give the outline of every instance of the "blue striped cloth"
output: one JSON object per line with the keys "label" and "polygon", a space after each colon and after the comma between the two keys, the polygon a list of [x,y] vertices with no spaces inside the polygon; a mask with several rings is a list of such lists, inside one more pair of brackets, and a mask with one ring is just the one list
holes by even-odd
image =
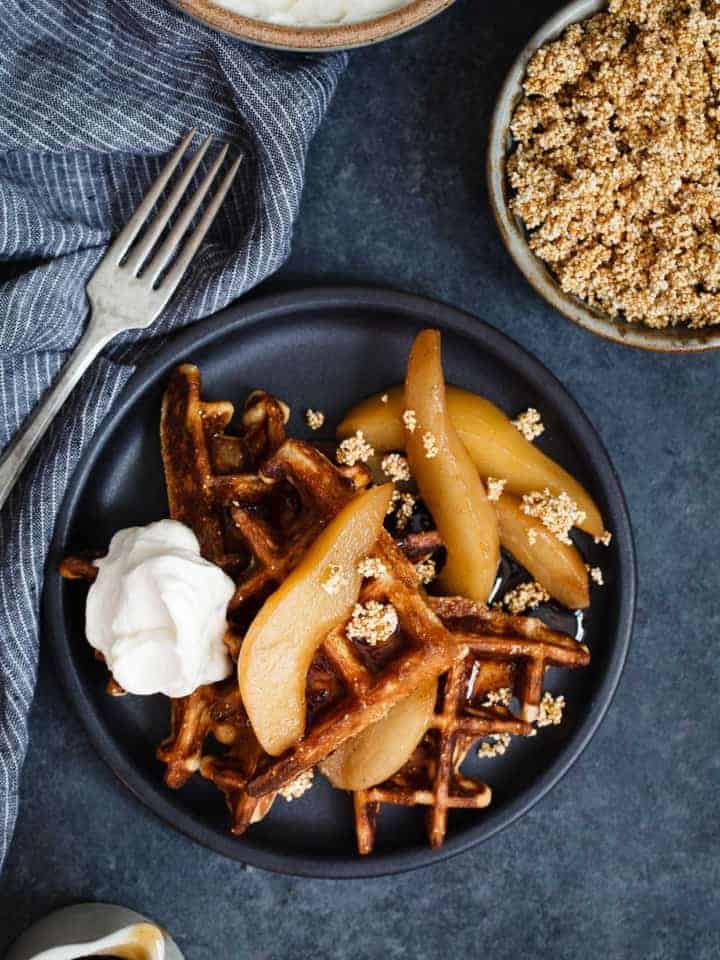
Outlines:
{"label": "blue striped cloth", "polygon": [[84,287],[114,233],[125,223],[181,136],[191,126],[236,145],[246,156],[230,196],[170,307],[150,330],[126,335],[110,346],[84,377],[0,515],[0,867],[7,852],[17,814],[19,778],[27,743],[27,718],[33,695],[38,659],[38,610],[43,564],[57,509],[81,452],[142,357],[157,345],[159,335],[217,311],[279,267],[287,255],[302,188],[306,151],[329,103],[346,57],[299,57],[253,48],[203,27],[161,0],[3,0],[0,21],[0,262],[0,430],[0,447],[4,447],[55,376],[79,336],[87,314]]}

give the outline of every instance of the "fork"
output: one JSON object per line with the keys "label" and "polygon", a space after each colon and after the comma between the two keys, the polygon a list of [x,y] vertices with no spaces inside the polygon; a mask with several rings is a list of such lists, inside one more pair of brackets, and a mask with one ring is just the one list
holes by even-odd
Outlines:
{"label": "fork", "polygon": [[[212,142],[209,135],[190,160],[152,221],[148,222],[152,211],[187,150],[196,130],[187,133],[131,218],[112,244],[89,281],[86,290],[91,309],[88,324],[75,349],[53,384],[0,458],[0,510],[35,448],[84,372],[108,342],[118,334],[131,329],[145,329],[157,319],[171,298],[216,216],[242,161],[242,155],[236,159],[222,179],[218,190],[204,211],[198,223],[181,248],[180,243],[199,209],[226,157],[228,145],[224,146],[150,261],[146,263],[173,214],[177,210],[194,174]],[[136,244],[137,235],[147,223],[147,230]]]}

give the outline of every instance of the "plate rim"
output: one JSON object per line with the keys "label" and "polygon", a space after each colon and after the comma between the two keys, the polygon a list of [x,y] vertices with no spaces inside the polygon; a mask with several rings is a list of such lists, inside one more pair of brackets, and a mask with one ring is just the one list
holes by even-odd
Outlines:
{"label": "plate rim", "polygon": [[[637,569],[634,539],[627,505],[617,472],[592,422],[557,377],[537,358],[509,336],[474,315],[438,300],[388,289],[353,286],[313,286],[297,290],[261,295],[243,300],[169,338],[149,360],[137,368],[85,449],[69,480],[57,517],[46,560],[41,613],[43,637],[48,639],[62,687],[81,720],[94,749],[123,784],[164,823],[203,846],[243,864],[281,874],[319,879],[362,879],[397,874],[447,860],[487,840],[516,821],[543,799],[574,765],[595,734],[615,696],[629,650],[636,606]],[[500,821],[488,824],[482,819],[435,851],[429,847],[362,857],[358,854],[334,858],[283,853],[247,845],[230,834],[220,835],[171,802],[172,793],[155,788],[125,757],[82,689],[63,612],[63,585],[53,563],[62,552],[66,534],[77,506],[78,492],[86,481],[98,451],[146,388],[193,349],[197,351],[228,334],[262,322],[291,319],[298,312],[372,308],[449,330],[504,357],[506,364],[563,405],[563,425],[573,441],[590,454],[591,468],[602,480],[602,487],[618,515],[613,532],[618,566],[623,575],[613,652],[585,717],[571,733],[558,756],[539,775],[523,795],[509,802]]]}

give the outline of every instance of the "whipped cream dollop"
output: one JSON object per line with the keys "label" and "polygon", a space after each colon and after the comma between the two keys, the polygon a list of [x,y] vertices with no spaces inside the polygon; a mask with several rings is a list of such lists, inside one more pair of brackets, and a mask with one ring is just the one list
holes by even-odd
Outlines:
{"label": "whipped cream dollop", "polygon": [[99,573],[88,593],[86,608],[86,636],[91,645],[102,653],[116,681],[130,694],[163,694],[170,697],[187,696],[200,685],[221,680],[232,673],[232,664],[223,640],[226,624],[226,607],[234,591],[233,581],[217,566],[201,558],[198,539],[188,527],[174,520],[162,520],[145,526],[123,529],[113,536],[106,557],[94,561]]}
{"label": "whipped cream dollop", "polygon": [[407,4],[408,0],[213,0],[217,5],[246,17],[272,23],[289,26],[330,26],[336,24],[354,23],[378,17]]}

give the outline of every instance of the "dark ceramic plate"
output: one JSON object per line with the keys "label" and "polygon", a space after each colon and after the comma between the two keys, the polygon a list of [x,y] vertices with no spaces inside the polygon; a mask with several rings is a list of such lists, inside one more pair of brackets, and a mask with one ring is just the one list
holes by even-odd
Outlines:
{"label": "dark ceramic plate", "polygon": [[[530,808],[554,785],[584,749],[609,705],[621,673],[631,634],[636,578],[631,528],[618,480],[594,428],[556,379],[518,345],[480,320],[439,303],[397,293],[358,289],[320,289],[246,302],[178,336],[150,363],[136,374],[81,461],[59,515],[46,578],[45,624],[63,680],[95,746],[121,780],[162,818],[192,838],[229,857],[266,869],[317,877],[363,877],[411,869],[457,853],[491,836]],[[562,726],[545,728],[533,740],[516,739],[503,758],[468,762],[493,787],[493,805],[485,811],[453,811],[444,848],[433,852],[427,845],[420,809],[384,808],[375,853],[363,859],[356,852],[350,797],[332,789],[317,775],[315,788],[291,804],[278,799],[269,816],[238,840],[229,834],[223,796],[198,776],[177,793],[165,788],[154,748],[168,731],[168,703],[163,697],[108,697],[104,692],[106,675],[83,638],[85,587],[61,581],[55,570],[65,552],[104,547],[115,530],[167,516],[158,435],[160,400],[170,369],[188,359],[201,366],[205,397],[242,403],[249,389],[258,385],[286,399],[292,408],[291,430],[305,436],[301,412],[309,406],[325,410],[330,430],[351,403],[402,379],[411,338],[424,325],[442,329],[444,366],[449,381],[482,393],[513,414],[531,405],[541,409],[547,430],[538,444],[578,477],[593,493],[615,538],[610,549],[598,547],[583,535],[578,541],[589,562],[602,564],[607,586],[594,592],[592,610],[584,623],[593,663],[583,671],[548,673],[547,686],[565,695],[568,704]],[[573,619],[549,607],[543,616],[573,629]]]}

